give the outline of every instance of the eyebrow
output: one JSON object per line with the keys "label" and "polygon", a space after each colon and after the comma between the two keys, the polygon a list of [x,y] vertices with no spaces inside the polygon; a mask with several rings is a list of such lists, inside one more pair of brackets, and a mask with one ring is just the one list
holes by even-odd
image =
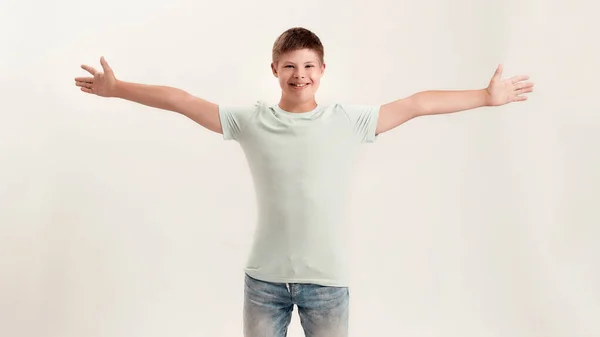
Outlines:
{"label": "eyebrow", "polygon": [[[285,61],[284,64],[296,64],[293,62],[289,61]],[[312,63],[316,63],[316,61],[306,61],[308,62],[304,62],[304,64]]]}

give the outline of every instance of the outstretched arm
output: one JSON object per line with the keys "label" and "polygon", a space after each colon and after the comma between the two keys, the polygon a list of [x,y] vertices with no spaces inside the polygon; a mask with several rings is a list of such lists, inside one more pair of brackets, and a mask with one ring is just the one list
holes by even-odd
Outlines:
{"label": "outstretched arm", "polygon": [[452,113],[487,106],[499,106],[514,102],[519,102],[527,100],[525,94],[533,91],[534,83],[526,82],[530,77],[526,75],[521,75],[506,79],[502,79],[503,66],[499,65],[489,83],[488,87],[484,89],[472,90],[441,91],[437,90],[425,91],[417,93],[405,98],[386,104],[381,107],[376,133],[379,134],[390,130],[413,118],[421,116]]}
{"label": "outstretched arm", "polygon": [[117,79],[112,69],[104,58],[105,57],[101,57],[100,62],[104,72],[101,72],[90,66],[86,65],[80,66],[92,75],[92,77],[79,77],[75,78],[75,83],[84,93],[93,94],[103,97],[110,97],[123,99],[159,109],[177,112],[196,122],[207,129],[217,133],[222,133],[222,128],[219,116],[218,105],[195,96],[183,90],[167,86],[145,84],[122,81]]}

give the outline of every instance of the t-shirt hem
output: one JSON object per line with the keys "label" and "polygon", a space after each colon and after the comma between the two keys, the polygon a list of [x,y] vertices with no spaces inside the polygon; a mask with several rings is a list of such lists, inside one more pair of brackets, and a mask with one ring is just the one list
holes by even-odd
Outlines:
{"label": "t-shirt hem", "polygon": [[365,141],[367,143],[374,143],[378,140],[379,136],[377,132],[377,127],[380,116],[380,111],[381,107],[379,106],[375,106],[377,107],[374,107],[373,117],[370,121],[369,132]]}
{"label": "t-shirt hem", "polygon": [[261,274],[255,273],[251,271],[245,270],[246,274],[251,277],[261,281],[276,283],[294,283],[315,284],[324,286],[337,287],[348,287],[348,283],[347,280],[331,279],[321,279],[305,278],[283,277],[275,277],[265,276]]}
{"label": "t-shirt hem", "polygon": [[227,120],[225,116],[225,109],[223,106],[219,105],[218,110],[222,132],[222,136],[223,140],[233,140],[233,136],[226,121],[228,121]]}

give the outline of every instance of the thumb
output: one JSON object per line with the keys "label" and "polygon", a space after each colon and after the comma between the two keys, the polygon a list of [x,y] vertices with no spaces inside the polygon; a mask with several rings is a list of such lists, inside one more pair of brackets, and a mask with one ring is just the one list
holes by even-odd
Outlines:
{"label": "thumb", "polygon": [[108,64],[103,55],[100,60],[100,62],[104,71],[105,74],[112,74],[113,72],[111,68]]}
{"label": "thumb", "polygon": [[496,79],[500,80],[502,77],[503,69],[503,65],[501,64],[499,64],[493,76],[494,79]]}

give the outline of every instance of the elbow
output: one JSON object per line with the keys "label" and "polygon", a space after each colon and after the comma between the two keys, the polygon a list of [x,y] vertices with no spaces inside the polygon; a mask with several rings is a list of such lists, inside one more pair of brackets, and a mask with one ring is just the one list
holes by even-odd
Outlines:
{"label": "elbow", "polygon": [[429,110],[423,98],[421,93],[418,93],[408,97],[407,101],[408,111],[410,111],[411,119],[429,114]]}

